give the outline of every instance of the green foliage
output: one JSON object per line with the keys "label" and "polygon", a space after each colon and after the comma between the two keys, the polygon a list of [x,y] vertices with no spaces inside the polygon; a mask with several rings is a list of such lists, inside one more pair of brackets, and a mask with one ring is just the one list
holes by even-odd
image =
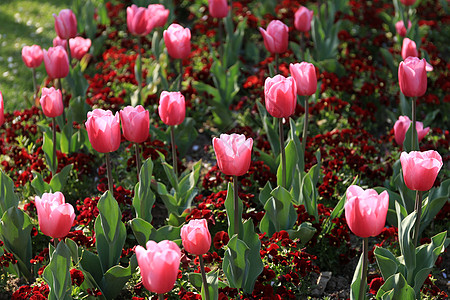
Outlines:
{"label": "green foliage", "polygon": [[243,288],[249,271],[248,269],[249,265],[248,256],[249,249],[245,242],[239,239],[236,233],[229,241],[225,253],[222,266],[223,271],[226,276],[229,283],[231,287],[236,288]]}
{"label": "green foliage", "polygon": [[360,299],[359,294],[361,284],[367,285],[366,284],[365,282],[361,283],[361,278],[363,270],[362,271],[363,263],[363,259],[364,253],[362,253],[359,260],[355,270],[351,285],[350,292],[350,299],[353,300],[362,300],[366,299],[365,294],[364,292],[363,299]]}
{"label": "green foliage", "polygon": [[64,242],[60,242],[57,247],[55,251],[51,255],[50,262],[44,270],[43,277],[48,284],[50,289],[49,298],[47,298],[51,300],[56,299],[58,300],[63,299],[72,299],[70,295],[72,287],[71,282],[71,278],[69,270],[71,262],[71,253],[69,249]]}
{"label": "green foliage", "polygon": [[135,189],[135,194],[133,200],[133,206],[136,212],[137,217],[142,219],[150,223],[152,220],[152,215],[151,211],[155,200],[155,196],[151,189],[151,182],[152,178],[153,164],[150,157],[144,163],[141,168],[139,177],[140,181],[136,184]]}
{"label": "green foliage", "polygon": [[236,217],[239,221],[239,225],[238,232],[240,233],[240,237],[242,237],[243,228],[242,219],[243,205],[240,199],[237,200],[238,207],[236,208],[234,205],[234,188],[232,183],[228,183],[227,196],[224,203],[225,208],[227,213],[228,227],[228,232],[229,236],[233,236],[237,233],[234,222]]}
{"label": "green foliage", "polygon": [[19,203],[19,199],[17,195],[15,194],[14,189],[14,184],[12,180],[2,171],[0,171],[0,215],[4,216],[3,215],[5,211],[12,207],[17,207]]}

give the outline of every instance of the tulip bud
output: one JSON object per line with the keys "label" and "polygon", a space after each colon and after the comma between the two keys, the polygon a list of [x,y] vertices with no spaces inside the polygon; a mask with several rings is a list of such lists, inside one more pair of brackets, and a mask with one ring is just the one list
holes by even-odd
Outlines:
{"label": "tulip bud", "polygon": [[211,236],[208,227],[206,219],[191,219],[188,224],[184,225],[181,229],[181,235],[182,243],[187,252],[196,255],[202,255],[208,252],[210,248],[211,244]]}
{"label": "tulip bud", "polygon": [[185,99],[183,95],[179,92],[171,92],[163,91],[160,96],[159,104],[158,109],[159,115],[162,121],[167,125],[172,126],[181,124],[185,118]]}
{"label": "tulip bud", "polygon": [[191,33],[189,28],[184,28],[180,25],[176,24],[171,24],[168,28],[163,34],[166,47],[169,54],[172,58],[177,59],[184,59],[188,57],[191,51]]}
{"label": "tulip bud", "polygon": [[48,88],[43,87],[42,90],[42,94],[40,100],[40,104],[44,113],[44,115],[50,118],[54,118],[63,114],[64,106],[63,107],[62,93],[58,88],[56,91],[54,87]]}
{"label": "tulip bud", "polygon": [[[394,127],[394,132],[395,140],[398,145],[403,145],[406,133],[411,125],[411,121],[408,116],[400,116],[398,120],[395,122]],[[423,128],[423,123],[418,121],[416,121],[416,129],[418,137],[418,141],[421,141],[429,131],[430,129],[429,127]]]}
{"label": "tulip bud", "polygon": [[106,111],[101,109],[96,109],[87,113],[87,120],[85,124],[88,135],[89,140],[93,148],[97,151],[101,153],[106,153],[115,151],[119,148],[121,139],[120,127],[119,118],[119,113],[117,113],[114,116],[110,110]]}
{"label": "tulip bud", "polygon": [[240,176],[246,174],[249,168],[251,161],[251,154],[253,142],[252,138],[247,139],[244,135],[233,134],[229,135],[221,133],[220,138],[213,138],[213,146],[217,159],[217,164],[222,172],[226,175],[235,176]]}
{"label": "tulip bud", "polygon": [[314,12],[303,6],[300,6],[298,10],[296,11],[295,16],[294,24],[296,29],[302,32],[306,32],[310,31],[311,27],[311,20],[312,22]]}
{"label": "tulip bud", "polygon": [[144,36],[150,33],[151,29],[148,25],[150,18],[149,11],[144,7],[138,7],[134,4],[127,8],[127,27],[129,32],[134,35],[140,36]]}
{"label": "tulip bud", "polygon": [[426,67],[427,65],[425,59],[420,59],[416,57],[412,57],[410,56],[400,63],[398,71],[398,75],[400,88],[403,94],[408,97],[418,97],[424,95],[426,91],[427,87],[427,78]]}
{"label": "tulip bud", "polygon": [[226,0],[208,0],[209,7],[209,11],[210,15],[214,18],[225,18],[227,15],[229,10],[228,1]]}
{"label": "tulip bud", "polygon": [[150,33],[153,28],[159,27],[163,27],[167,21],[170,11],[160,4],[150,4],[147,9],[150,17],[150,18],[147,29]]}
{"label": "tulip bud", "polygon": [[73,224],[75,217],[75,213],[72,205],[68,203],[65,203],[64,195],[60,192],[54,193],[44,193],[41,198],[37,196],[35,198],[35,203],[37,211],[40,230],[46,235],[55,238],[63,238],[68,234]]}
{"label": "tulip bud", "polygon": [[286,51],[288,47],[288,38],[289,28],[279,20],[272,20],[267,27],[267,31],[260,27],[259,30],[262,35],[264,40],[264,44],[267,50],[272,53],[282,53]]}
{"label": "tulip bud", "polygon": [[77,38],[70,39],[69,42],[71,55],[77,60],[81,60],[88,51],[91,46],[91,40],[89,39],[85,39],[81,37],[75,37]]}
{"label": "tulip bud", "polygon": [[48,75],[51,79],[64,78],[68,75],[69,71],[69,65],[68,56],[66,50],[60,46],[55,47],[50,47],[47,52],[45,49],[43,55],[45,67]]}
{"label": "tulip bud", "polygon": [[55,19],[55,29],[57,34],[61,39],[65,39],[66,40],[70,38],[74,38],[76,36],[77,32],[77,22],[75,14],[69,9],[64,9],[60,11],[59,15],[53,14],[53,16]]}
{"label": "tulip bud", "polygon": [[40,66],[43,60],[43,52],[40,46],[36,45],[32,45],[34,46],[24,46],[22,49],[22,58],[25,64],[28,68],[36,68]]}
{"label": "tulip bud", "polygon": [[294,64],[290,64],[290,72],[295,81],[297,89],[297,95],[304,96],[309,96],[315,94],[317,87],[317,79],[315,66],[313,64],[305,62]]}
{"label": "tulip bud", "polygon": [[433,150],[423,152],[411,151],[410,153],[402,152],[400,159],[404,181],[406,186],[411,190],[423,191],[427,191],[432,188],[438,174],[443,164],[442,158],[439,153]]}
{"label": "tulip bud", "polygon": [[[401,19],[400,21],[396,22],[395,27],[397,32],[401,37],[405,37],[407,32],[407,30],[404,25],[404,23]],[[411,28],[411,21],[408,21],[408,29]]]}
{"label": "tulip bud", "polygon": [[295,111],[297,100],[296,96],[297,90],[296,84],[294,78],[290,77],[286,78],[281,75],[277,75],[271,79],[270,77],[266,78],[264,88],[265,102],[266,108],[270,115],[277,118],[286,118],[292,115]]}
{"label": "tulip bud", "polygon": [[149,111],[145,110],[143,106],[139,105],[135,107],[129,106],[125,107],[124,109],[120,111],[120,119],[121,119],[123,135],[128,141],[138,143],[144,142],[148,138],[149,132]]}

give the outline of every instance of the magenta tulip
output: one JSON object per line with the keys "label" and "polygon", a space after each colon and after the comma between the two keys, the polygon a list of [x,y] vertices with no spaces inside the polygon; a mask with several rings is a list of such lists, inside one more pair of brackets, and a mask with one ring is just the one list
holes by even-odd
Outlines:
{"label": "magenta tulip", "polygon": [[150,33],[153,28],[159,27],[163,27],[166,24],[170,11],[160,4],[152,4],[148,6],[147,10],[150,17],[147,30],[149,30]]}
{"label": "magenta tulip", "polygon": [[101,153],[107,153],[115,151],[119,148],[121,139],[119,115],[118,111],[114,116],[110,110],[106,111],[101,109],[96,109],[87,113],[87,120],[85,124],[88,135],[89,140],[93,148],[97,151]]}
{"label": "magenta tulip", "polygon": [[281,75],[277,75],[272,78],[268,77],[265,81],[264,89],[265,101],[266,108],[270,115],[277,118],[286,118],[292,115],[295,111],[297,100],[296,96],[297,90],[296,84],[294,78],[292,77],[285,78],[285,77]]}
{"label": "magenta tulip", "polygon": [[406,185],[410,190],[423,191],[427,191],[431,189],[443,164],[442,158],[439,153],[433,150],[423,152],[411,151],[410,153],[402,152],[400,159],[401,163],[404,181]]}
{"label": "magenta tulip", "polygon": [[143,106],[139,105],[135,107],[128,106],[120,111],[120,117],[122,125],[122,129],[124,137],[130,142],[141,143],[145,141],[148,137],[149,133],[149,127],[150,123],[149,118],[149,111],[145,110]]}
{"label": "magenta tulip", "polygon": [[4,106],[2,93],[0,90],[0,126],[3,125],[4,121]]}
{"label": "magenta tulip", "polygon": [[183,246],[186,250],[188,252],[195,255],[202,255],[208,252],[210,248],[211,244],[211,237],[206,219],[192,219],[188,224],[184,225],[181,229],[181,237]]}
{"label": "magenta tulip", "polygon": [[67,47],[67,40],[64,40],[62,39],[58,36],[56,36],[53,40],[53,47],[60,46],[64,48],[66,51]]}
{"label": "magenta tulip", "polygon": [[[395,27],[397,32],[401,37],[405,37],[407,32],[407,30],[404,25],[404,23],[401,19],[400,21],[396,22]],[[408,29],[411,28],[411,21],[408,21]]]}
{"label": "magenta tulip", "polygon": [[208,0],[208,5],[210,15],[214,18],[225,18],[227,15],[229,11],[228,1],[226,0]]}
{"label": "magenta tulip", "polygon": [[407,57],[404,61],[400,62],[398,72],[398,76],[400,88],[403,94],[408,97],[418,97],[424,95],[426,91],[427,87],[427,82],[426,63],[425,59],[420,59],[416,57]]}
{"label": "magenta tulip", "polygon": [[306,32],[310,31],[311,27],[311,20],[312,22],[314,12],[303,6],[300,6],[298,10],[297,10],[295,14],[294,25],[297,30],[302,32]]}
{"label": "magenta tulip", "polygon": [[301,96],[309,96],[315,94],[317,87],[317,79],[315,66],[313,64],[305,62],[300,62],[302,63],[290,64],[289,68],[290,72],[296,83],[297,90],[297,94]]}
{"label": "magenta tulip", "polygon": [[62,39],[66,39],[73,38],[76,36],[77,32],[77,20],[75,14],[69,9],[64,9],[60,11],[59,15],[53,14],[53,16],[55,19],[55,29],[58,36]]}
{"label": "magenta tulip", "polygon": [[[408,116],[400,116],[398,120],[395,122],[394,127],[394,134],[396,143],[400,145],[403,145],[406,133],[411,125],[411,121]],[[418,141],[421,141],[429,131],[430,129],[429,127],[423,128],[423,123],[418,121],[416,121],[416,129],[418,137]]]}
{"label": "magenta tulip", "polygon": [[219,138],[213,138],[213,146],[217,159],[217,164],[222,172],[226,175],[235,176],[240,176],[246,174],[249,168],[251,161],[251,154],[253,142],[252,138],[246,139],[245,135],[235,134],[228,135],[226,134],[221,134]]}
{"label": "magenta tulip", "polygon": [[69,40],[70,50],[72,57],[80,61],[89,50],[91,46],[91,40],[87,38],[85,39],[81,37],[77,37]]}
{"label": "magenta tulip", "polygon": [[47,52],[45,49],[43,55],[45,67],[48,75],[51,79],[57,79],[64,78],[68,75],[69,71],[69,65],[68,56],[66,50],[60,46],[55,47],[50,47]]}
{"label": "magenta tulip", "polygon": [[175,242],[164,240],[158,243],[152,241],[148,241],[145,248],[141,246],[137,246],[135,250],[136,256],[143,282],[145,288],[152,292],[159,294],[163,294],[169,292],[173,287],[177,278],[181,256],[181,251]]}
{"label": "magenta tulip", "polygon": [[356,185],[352,185],[347,189],[346,194],[347,200],[345,204],[345,217],[348,225],[352,232],[359,237],[366,238],[379,235],[385,226],[386,217],[389,205],[389,194],[385,191],[378,195],[376,191],[372,189],[363,190],[362,188]]}
{"label": "magenta tulip", "polygon": [[146,7],[138,7],[134,4],[127,8],[127,27],[129,32],[134,35],[140,36],[144,36],[150,33],[152,28],[149,28],[150,17],[149,12]]}
{"label": "magenta tulip", "polygon": [[38,45],[35,45],[31,46],[24,46],[22,49],[22,58],[25,64],[28,68],[36,68],[40,66],[43,60],[43,52],[40,46]]}
{"label": "magenta tulip", "polygon": [[40,103],[45,116],[52,118],[62,115],[64,109],[62,97],[62,94],[60,90],[53,87],[49,88],[44,87],[42,90],[42,94],[40,99]]}
{"label": "magenta tulip", "polygon": [[408,56],[418,57],[419,56],[418,51],[416,47],[416,43],[408,38],[404,38],[402,46],[401,54],[404,61]]}
{"label": "magenta tulip", "polygon": [[75,214],[73,206],[65,201],[64,195],[60,192],[54,193],[44,193],[41,198],[37,196],[35,198],[35,203],[37,211],[40,230],[46,235],[55,238],[63,238],[69,233],[75,218]]}
{"label": "magenta tulip", "polygon": [[400,0],[400,2],[406,6],[410,6],[415,4],[416,0]]}
{"label": "magenta tulip", "polygon": [[259,30],[263,37],[265,46],[268,51],[274,54],[279,53],[283,53],[287,51],[288,45],[288,38],[289,28],[285,24],[278,20],[272,20],[267,27],[267,31],[260,27]]}
{"label": "magenta tulip", "polygon": [[166,47],[169,54],[172,58],[177,59],[184,59],[188,57],[191,51],[191,33],[189,28],[184,28],[180,25],[176,24],[171,24],[168,28],[163,34]]}
{"label": "magenta tulip", "polygon": [[171,92],[163,91],[160,96],[159,104],[158,109],[159,115],[162,121],[167,125],[171,126],[180,124],[184,121],[185,117],[185,99],[183,95],[179,92]]}

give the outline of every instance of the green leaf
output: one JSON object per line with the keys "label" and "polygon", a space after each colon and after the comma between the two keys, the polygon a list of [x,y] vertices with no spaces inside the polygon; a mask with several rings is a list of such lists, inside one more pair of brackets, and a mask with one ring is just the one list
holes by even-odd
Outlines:
{"label": "green leaf", "polygon": [[450,198],[450,178],[441,183],[441,185],[437,188],[432,188],[429,193],[427,198],[423,201],[423,211],[422,215],[420,232],[422,232],[431,222],[445,204]]}
{"label": "green leaf", "polygon": [[0,215],[3,215],[5,211],[12,207],[18,207],[19,201],[19,197],[15,194],[14,189],[14,182],[2,171],[0,171]]}
{"label": "green leaf", "polygon": [[71,254],[71,256],[75,265],[78,264],[81,252],[81,247],[79,250],[77,243],[72,240],[68,238],[66,239],[65,240],[66,246],[67,246]]}
{"label": "green leaf", "polygon": [[363,299],[359,299],[359,292],[361,284],[367,284],[365,283],[361,283],[362,269],[363,263],[363,254],[364,256],[363,252],[360,257],[359,261],[354,273],[351,285],[350,295],[350,299],[353,300],[363,300],[366,298],[364,293]]}
{"label": "green leaf", "polygon": [[100,284],[103,277],[102,266],[99,257],[95,254],[87,250],[84,250],[81,257],[80,261],[80,265],[82,269],[90,274],[95,281],[98,286]]}
{"label": "green leaf", "polygon": [[31,184],[35,191],[38,196],[41,197],[43,193],[50,192],[51,190],[51,188],[49,184],[44,181],[41,174],[37,172],[33,171],[32,172],[34,178],[31,183]]}
{"label": "green leaf", "polygon": [[151,180],[152,178],[153,164],[150,157],[144,163],[141,168],[140,173],[140,182],[137,183],[135,187],[135,195],[133,199],[133,206],[135,209],[138,218],[140,218],[150,223],[152,220],[152,208],[155,201],[155,196],[151,189]]}
{"label": "green leaf", "polygon": [[126,268],[119,265],[114,266],[109,269],[104,275],[101,282],[101,289],[103,293],[107,299],[115,299],[121,292],[124,286],[132,276],[136,269],[138,264],[137,263],[136,255],[134,253],[130,260],[129,266]]}
{"label": "green leaf", "polygon": [[228,186],[227,195],[224,204],[227,213],[228,225],[228,232],[229,236],[232,236],[236,234],[236,231],[234,223],[234,219],[238,217],[239,223],[239,232],[241,236],[243,231],[242,219],[243,205],[241,200],[237,198],[237,205],[238,205],[237,209],[235,208],[234,201],[234,191],[233,184],[229,182]]}
{"label": "green leaf", "polygon": [[374,253],[378,265],[382,275],[385,280],[396,273],[398,271],[400,263],[396,257],[388,250],[384,248],[380,247],[377,246],[374,251]]}
{"label": "green leaf", "polygon": [[72,289],[70,272],[69,271],[71,260],[71,253],[69,249],[64,242],[60,242],[55,250],[52,255],[50,262],[44,270],[43,275],[44,279],[48,284],[50,288],[50,292],[49,299],[67,299],[71,299],[71,289]]}
{"label": "green leaf", "polygon": [[156,186],[152,186],[156,191],[161,198],[164,203],[165,206],[169,213],[170,214],[171,213],[178,214],[178,206],[177,201],[174,196],[173,196],[168,192],[166,187],[163,183],[159,182],[157,182]]}
{"label": "green leaf", "polygon": [[248,268],[248,253],[249,249],[246,244],[241,240],[237,238],[239,237],[235,234],[229,241],[224,256],[222,267],[224,273],[229,283],[231,288],[243,288],[246,279],[249,271]]}
{"label": "green leaf", "polygon": [[[398,227],[398,236],[400,247],[401,252],[404,258],[404,263],[407,269],[407,281],[411,283],[413,272],[416,266],[416,260],[415,247],[413,243],[412,234],[413,229],[415,224],[416,216],[416,212],[414,211],[403,219]],[[396,201],[396,207],[398,219],[401,220],[400,213],[400,206]]]}
{"label": "green leaf", "polygon": [[407,131],[405,135],[405,138],[403,143],[404,151],[409,152],[414,151],[418,151],[419,149],[418,150],[419,145],[418,136],[416,133],[415,138],[415,148],[413,148],[412,143],[412,122],[411,124]]}
{"label": "green leaf", "polygon": [[53,176],[50,182],[49,186],[50,186],[53,193],[58,191],[62,191],[66,183],[69,176],[69,174],[73,167],[73,163],[69,165],[65,166],[61,171]]}
{"label": "green leaf", "polygon": [[180,157],[184,157],[198,136],[198,132],[195,127],[196,123],[194,119],[190,117],[187,117],[181,126],[176,126],[175,131],[175,137],[177,149],[179,153]]}
{"label": "green leaf", "polygon": [[148,222],[143,219],[139,218],[133,218],[135,219],[129,221],[129,223],[136,238],[136,239],[141,246],[145,246],[148,240],[149,241],[150,240],[150,236],[153,229],[154,230],[153,226]]}
{"label": "green leaf", "polygon": [[[297,161],[298,159],[295,146],[294,141],[290,140],[285,148],[286,160],[286,187],[288,187],[292,185],[292,181],[294,176],[294,172],[296,169]],[[282,184],[282,165],[280,161],[280,163],[277,172],[277,183],[280,187]]]}
{"label": "green leaf", "polygon": [[415,296],[414,289],[410,286],[408,284],[405,279],[403,275],[399,273],[396,273],[388,278],[378,291],[375,299],[391,299],[414,300]]}
{"label": "green leaf", "polygon": [[[45,132],[43,134],[43,144],[42,149],[44,152],[47,164],[53,175],[54,173],[55,175],[56,171],[54,168],[55,165],[53,159],[53,142],[52,138],[49,133]],[[55,159],[57,160],[56,156]]]}
{"label": "green leaf", "polygon": [[267,115],[267,112],[264,106],[258,101],[257,103],[258,111],[262,121],[263,128],[267,135],[268,140],[271,146],[272,152],[275,158],[276,157],[280,154],[280,144],[279,137],[277,131],[278,129],[276,123],[278,122],[271,123],[270,119],[273,119]]}
{"label": "green leaf", "polygon": [[173,166],[169,165],[167,162],[163,161],[162,164],[163,168],[168,179],[172,187],[175,191],[178,191],[178,179],[173,169]]}
{"label": "green leaf", "polygon": [[302,245],[306,245],[312,238],[316,232],[317,230],[316,228],[312,226],[312,224],[308,222],[304,222],[295,230],[287,230],[291,239],[300,239],[301,246]]}
{"label": "green leaf", "polygon": [[71,150],[71,146],[73,131],[73,119],[72,115],[73,115],[71,111],[70,110],[67,114],[67,122],[63,127],[63,129],[60,136],[60,148],[63,153],[68,154]]}
{"label": "green leaf", "polygon": [[[208,287],[209,296],[209,300],[217,300],[219,295],[218,289],[219,287],[219,279],[218,281],[219,270],[214,270],[207,273],[206,274],[206,279]],[[206,299],[205,287],[202,285],[201,291],[202,299]]]}
{"label": "green leaf", "polygon": [[152,240],[158,243],[159,242],[163,240],[170,240],[175,242],[179,245],[181,241],[180,239],[181,227],[183,226],[176,227],[168,225],[158,228],[157,230],[153,229],[150,235],[150,240]]}
{"label": "green leaf", "polygon": [[254,226],[253,222],[250,218],[249,220],[245,221],[243,225],[243,240],[248,248],[248,271],[243,288],[244,292],[249,293],[253,291],[256,280],[263,270],[264,265],[263,264],[260,253],[261,245],[258,234],[254,230]]}

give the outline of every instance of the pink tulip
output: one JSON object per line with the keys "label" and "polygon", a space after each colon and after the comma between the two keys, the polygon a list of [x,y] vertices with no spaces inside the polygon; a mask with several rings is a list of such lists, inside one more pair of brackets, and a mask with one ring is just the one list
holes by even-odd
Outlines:
{"label": "pink tulip", "polygon": [[162,27],[166,24],[170,11],[160,4],[152,4],[148,6],[147,10],[150,17],[147,30],[150,29],[149,32],[150,32],[156,27]]}
{"label": "pink tulip", "polygon": [[87,113],[87,120],[85,124],[88,135],[89,140],[93,148],[98,152],[103,153],[107,153],[115,151],[119,148],[121,139],[119,116],[117,112],[114,116],[110,110],[106,111],[101,109],[96,109]]}
{"label": "pink tulip", "polygon": [[401,54],[404,61],[407,57],[411,56],[415,57],[419,57],[418,51],[416,47],[416,43],[408,38],[404,38],[402,46]]}
{"label": "pink tulip", "polygon": [[43,60],[43,52],[40,46],[38,45],[35,45],[31,46],[24,46],[22,49],[22,58],[25,64],[28,68],[36,68],[40,66]]}
{"label": "pink tulip", "polygon": [[[404,23],[401,19],[400,21],[396,22],[395,27],[397,32],[401,37],[405,37],[407,32],[407,30],[404,25]],[[412,27],[411,21],[408,21],[408,29]]]}
{"label": "pink tulip", "polygon": [[301,96],[309,96],[315,94],[317,87],[317,79],[315,66],[313,64],[305,62],[294,64],[290,64],[290,72],[296,83],[297,90],[297,94]]}
{"label": "pink tulip", "polygon": [[211,244],[211,236],[208,227],[206,219],[192,219],[188,224],[184,225],[181,229],[181,235],[182,243],[187,252],[196,255],[202,255],[208,252],[210,248]]}
{"label": "pink tulip", "polygon": [[62,115],[64,108],[62,98],[62,94],[60,90],[58,88],[56,91],[54,87],[48,88],[43,87],[45,88],[42,89],[42,94],[40,99],[40,103],[43,111],[46,116],[50,118],[53,118]]}
{"label": "pink tulip", "polygon": [[143,106],[139,105],[135,107],[128,106],[120,111],[120,117],[122,125],[122,129],[124,137],[130,142],[141,143],[145,141],[148,137],[149,133],[149,111],[145,110]]}
{"label": "pink tulip", "polygon": [[226,134],[221,134],[219,138],[213,138],[213,146],[217,159],[217,163],[220,169],[225,175],[238,176],[244,175],[249,169],[251,161],[251,154],[253,142],[252,138],[246,139],[245,135],[235,134],[228,135]]}
{"label": "pink tulip", "polygon": [[210,15],[214,18],[225,18],[227,15],[229,10],[228,1],[226,0],[208,0],[209,7],[208,5]]}
{"label": "pink tulip", "polygon": [[282,53],[287,51],[288,45],[288,38],[289,28],[285,24],[278,20],[272,20],[267,27],[267,31],[260,27],[259,29],[264,39],[264,44],[267,50],[272,53]]}
{"label": "pink tulip", "polygon": [[43,51],[44,62],[47,73],[50,79],[64,78],[68,75],[69,71],[69,65],[68,56],[66,50],[60,46],[55,47],[51,47],[47,50]]}
{"label": "pink tulip", "polygon": [[297,100],[296,96],[297,90],[296,84],[294,78],[292,77],[285,78],[285,77],[281,75],[277,75],[271,79],[270,77],[266,78],[264,88],[265,102],[266,108],[270,115],[277,118],[286,118],[292,115],[295,111]]}
{"label": "pink tulip", "polygon": [[138,7],[134,4],[127,8],[127,24],[128,30],[131,34],[139,36],[144,36],[150,33],[152,28],[148,28],[149,23],[150,19],[149,11],[144,7]]}
{"label": "pink tulip", "polygon": [[184,28],[180,25],[176,24],[171,24],[168,29],[164,31],[163,35],[167,50],[170,56],[175,59],[184,59],[188,57],[191,51],[191,33],[189,28]]}
{"label": "pink tulip", "polygon": [[431,189],[443,164],[442,158],[439,153],[433,150],[423,152],[411,151],[410,153],[402,152],[400,158],[405,185],[411,190],[424,191]]}
{"label": "pink tulip", "polygon": [[[396,143],[400,145],[403,145],[406,133],[410,126],[412,121],[410,120],[408,116],[400,116],[398,120],[395,122],[394,127],[394,134]],[[421,141],[429,131],[430,129],[429,127],[423,128],[423,123],[418,121],[416,121],[416,129],[418,137],[418,141]]]}
{"label": "pink tulip", "polygon": [[41,198],[37,196],[35,198],[35,203],[37,211],[40,230],[46,235],[55,238],[63,238],[68,234],[73,224],[75,218],[75,214],[73,206],[65,201],[64,195],[60,192],[54,193],[44,193]]}
{"label": "pink tulip", "polygon": [[298,10],[296,11],[295,16],[294,25],[297,30],[302,32],[306,32],[310,31],[311,27],[311,20],[312,22],[314,12],[303,6],[300,6]]}
{"label": "pink tulip", "polygon": [[180,124],[184,121],[185,117],[185,99],[183,95],[179,92],[171,92],[163,91],[160,96],[159,104],[158,109],[159,115],[162,121],[167,125],[171,126]]}
{"label": "pink tulip", "polygon": [[181,256],[181,251],[175,242],[164,240],[158,243],[152,241],[148,241],[145,248],[141,246],[137,246],[135,250],[137,260],[139,265],[143,283],[146,289],[157,294],[163,294],[169,292],[173,287],[177,278]]}
{"label": "pink tulip", "polygon": [[2,93],[0,90],[0,126],[4,124],[4,106]]}
{"label": "pink tulip", "polygon": [[53,39],[53,47],[60,46],[64,48],[65,51],[67,48],[67,40],[64,40],[62,39],[58,36]]}
{"label": "pink tulip", "polygon": [[362,188],[356,185],[352,185],[347,189],[346,194],[347,200],[345,204],[345,216],[348,226],[354,234],[360,237],[365,238],[379,235],[385,226],[387,212],[389,205],[389,194],[385,191],[378,195],[376,191],[372,189],[363,190]]}
{"label": "pink tulip", "polygon": [[406,6],[410,6],[415,4],[416,0],[400,0],[400,2]]}
{"label": "pink tulip", "polygon": [[55,29],[58,36],[62,39],[66,39],[73,38],[76,36],[77,32],[77,20],[75,14],[69,9],[64,9],[60,11],[59,15],[53,14],[53,16],[55,19]]}
{"label": "pink tulip", "polygon": [[426,63],[425,59],[420,59],[416,57],[407,57],[404,61],[400,62],[398,72],[398,76],[400,88],[403,94],[408,97],[418,97],[424,95],[426,91],[427,87],[427,82]]}
{"label": "pink tulip", "polygon": [[88,39],[85,39],[81,37],[77,37],[69,40],[70,50],[72,57],[73,57],[78,60],[81,60],[88,51],[91,46],[91,40],[87,38]]}

